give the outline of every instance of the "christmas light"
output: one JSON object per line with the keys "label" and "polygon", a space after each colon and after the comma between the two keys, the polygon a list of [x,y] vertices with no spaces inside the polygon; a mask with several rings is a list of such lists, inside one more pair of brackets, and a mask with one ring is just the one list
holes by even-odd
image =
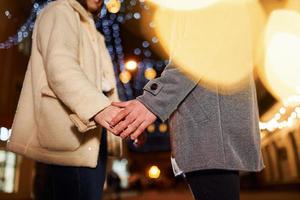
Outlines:
{"label": "christmas light", "polygon": [[[36,17],[40,12],[42,8],[50,2],[52,1],[50,0],[48,0],[44,3],[40,4],[38,3],[34,3],[33,8],[29,17],[24,24],[20,27],[18,31],[15,35],[8,37],[9,38],[5,41],[0,43],[0,49],[8,49],[20,43],[29,36],[29,33],[32,32],[34,25]],[[5,11],[5,15],[10,19],[12,15],[11,14],[9,10]]]}
{"label": "christmas light", "polygon": [[[134,6],[139,6],[148,12],[149,8],[144,0],[131,0],[129,4],[125,5],[124,0],[119,0],[120,4],[120,8],[118,13],[108,12],[108,6],[103,6],[95,22],[96,27],[101,31],[105,39],[106,45],[112,60],[116,76],[118,90],[120,98],[123,101],[129,100],[135,98],[133,90],[141,91],[146,83],[157,76],[157,71],[162,71],[164,67],[169,61],[151,59],[153,54],[150,48],[150,46],[158,43],[158,38],[154,35],[150,41],[144,40],[133,50],[132,54],[139,56],[140,62],[133,65],[132,64],[133,70],[138,68],[135,79],[132,79],[132,74],[127,70],[125,59],[126,61],[123,45],[122,47],[121,29],[120,25],[125,23],[130,20],[139,20],[143,18],[142,13],[138,12],[130,12]],[[30,16],[26,19],[24,24],[20,27],[15,35],[8,37],[8,39],[0,44],[0,49],[7,49],[22,42],[24,39],[29,37],[33,29],[36,17],[47,4],[53,0],[46,0],[42,2],[35,2],[33,5]],[[12,16],[11,11],[7,10],[3,13],[7,17]],[[147,25],[151,28],[155,27],[154,21]],[[154,124],[152,127],[153,131],[155,130]],[[108,4],[108,1],[104,2]],[[117,0],[112,0],[112,2]]]}
{"label": "christmas light", "polygon": [[278,129],[284,129],[282,128],[292,127],[296,121],[300,118],[300,107],[295,107],[294,110],[291,111],[290,115],[285,118],[288,120],[279,120],[283,117],[281,116],[286,113],[287,108],[285,107],[281,107],[279,110],[269,121],[265,122],[261,122],[259,123],[260,129],[261,131],[265,131],[272,132]]}

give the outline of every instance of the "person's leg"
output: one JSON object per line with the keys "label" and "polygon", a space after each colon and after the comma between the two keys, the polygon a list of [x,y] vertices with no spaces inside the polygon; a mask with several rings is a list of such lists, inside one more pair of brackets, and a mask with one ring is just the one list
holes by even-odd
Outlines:
{"label": "person's leg", "polygon": [[239,194],[240,190],[239,173],[238,171],[218,170],[203,170],[199,171],[191,172],[185,174],[187,182],[196,200],[240,200]]}
{"label": "person's leg", "polygon": [[106,176],[107,154],[107,142],[106,131],[103,131],[101,141],[99,156],[97,166],[95,169],[91,168],[80,168],[79,170],[80,184],[80,199],[85,200],[101,200],[102,198],[103,188]]}
{"label": "person's leg", "polygon": [[39,162],[36,162],[35,167],[34,190],[33,188],[34,199],[37,200],[52,200],[51,183],[50,177],[48,174],[48,168],[47,164]]}
{"label": "person's leg", "polygon": [[82,167],[63,166],[57,165],[47,165],[47,173],[49,184],[45,184],[51,186],[48,196],[52,196],[51,200],[65,200],[69,199],[76,200],[101,200],[102,193],[105,180],[106,173],[107,153],[107,144],[106,133],[107,132],[103,131],[99,153],[98,163],[96,168]]}

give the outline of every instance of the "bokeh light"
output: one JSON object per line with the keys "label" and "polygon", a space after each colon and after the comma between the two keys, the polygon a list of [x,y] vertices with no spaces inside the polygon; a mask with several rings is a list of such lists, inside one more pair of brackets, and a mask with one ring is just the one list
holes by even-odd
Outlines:
{"label": "bokeh light", "polygon": [[115,13],[119,12],[121,7],[121,3],[120,0],[108,0],[110,1],[106,1],[106,5],[107,9],[110,13]]}
{"label": "bokeh light", "polygon": [[152,68],[147,68],[144,73],[144,74],[146,78],[146,79],[151,80],[155,78],[156,78],[157,74],[155,70]]}
{"label": "bokeh light", "polygon": [[155,126],[156,125],[152,124],[148,126],[147,129],[147,130],[149,133],[153,133],[155,130]]}
{"label": "bokeh light", "polygon": [[133,60],[130,60],[125,63],[125,68],[130,71],[133,71],[137,69],[137,62]]}
{"label": "bokeh light", "polygon": [[221,0],[152,0],[150,1],[160,6],[166,7],[166,8],[182,10],[190,10],[197,9],[209,6],[220,1]]}
{"label": "bokeh light", "polygon": [[120,81],[125,84],[129,82],[130,81],[132,77],[131,73],[125,70],[126,71],[121,72],[119,76]]}
{"label": "bokeh light", "polygon": [[267,26],[265,38],[265,54],[264,68],[261,75],[264,83],[271,92],[278,100],[282,100],[288,104],[295,104],[299,103],[300,93],[300,81],[299,77],[300,65],[300,59],[299,55],[300,49],[300,15],[298,12],[286,10],[280,10],[272,12]]}
{"label": "bokeh light", "polygon": [[159,130],[162,134],[163,133],[167,132],[168,128],[167,124],[163,123],[159,125]]}
{"label": "bokeh light", "polygon": [[148,177],[152,179],[158,179],[160,176],[161,172],[159,168],[157,167],[159,166],[155,166],[155,164],[153,167],[152,165],[148,171]]}
{"label": "bokeh light", "polygon": [[[215,88],[215,85],[226,91],[235,91],[243,88],[252,75],[255,61],[255,51],[257,39],[263,27],[265,17],[260,4],[256,1],[247,0],[231,1],[220,1],[204,9],[182,10],[167,9],[168,7],[157,8],[153,20],[156,25],[155,29],[157,36],[163,47],[175,65],[192,78],[197,80],[201,79],[201,84],[208,87]],[[185,0],[181,3],[188,4]]]}
{"label": "bokeh light", "polygon": [[9,138],[11,134],[11,129],[5,128],[6,127],[1,127],[0,130],[0,141],[7,141]]}

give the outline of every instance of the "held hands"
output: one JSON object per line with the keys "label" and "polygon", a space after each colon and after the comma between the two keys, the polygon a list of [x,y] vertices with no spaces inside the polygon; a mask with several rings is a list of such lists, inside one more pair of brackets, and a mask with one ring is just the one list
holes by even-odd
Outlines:
{"label": "held hands", "polygon": [[107,129],[108,131],[113,132],[112,127],[111,128],[110,123],[117,115],[117,114],[121,112],[122,110],[121,108],[117,107],[111,105],[107,107],[96,115],[94,116],[94,120],[100,125]]}
{"label": "held hands", "polygon": [[111,125],[112,133],[124,139],[128,137],[129,137],[133,140],[136,140],[150,124],[154,123],[157,118],[154,114],[145,107],[142,103],[137,100],[130,100],[132,101],[122,102],[116,102],[112,103],[112,106],[114,106],[121,110],[118,114],[116,114],[110,122],[109,124]]}

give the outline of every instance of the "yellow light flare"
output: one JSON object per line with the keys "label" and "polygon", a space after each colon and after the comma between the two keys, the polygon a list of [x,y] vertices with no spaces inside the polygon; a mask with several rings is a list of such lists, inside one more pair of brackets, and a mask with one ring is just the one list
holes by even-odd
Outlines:
{"label": "yellow light flare", "polygon": [[147,129],[147,130],[149,133],[153,133],[155,130],[155,126],[156,125],[152,124],[148,126]]}
{"label": "yellow light flare", "polygon": [[283,10],[276,10],[271,15],[267,27],[265,38],[265,58],[263,72],[260,74],[265,85],[278,100],[283,100],[287,106],[289,103],[290,105],[300,103],[300,81],[299,77],[300,67],[300,59],[299,55],[300,49],[300,15],[297,11]]}
{"label": "yellow light flare", "polygon": [[146,79],[151,80],[155,78],[156,78],[157,74],[155,70],[152,68],[147,68],[144,73],[144,74],[146,78]]}
{"label": "yellow light flare", "polygon": [[160,169],[156,166],[154,165],[153,167],[152,165],[148,171],[148,177],[152,179],[158,179],[159,178],[161,173]]}
{"label": "yellow light flare", "polygon": [[137,69],[137,62],[133,60],[130,60],[125,63],[125,68],[130,71],[133,71]]}
{"label": "yellow light flare", "polygon": [[183,10],[190,10],[197,9],[209,6],[214,4],[220,1],[221,0],[148,0],[160,6],[162,6],[170,9]]}
{"label": "yellow light flare", "polygon": [[190,10],[176,10],[163,7],[157,7],[153,20],[156,25],[155,28],[156,34],[162,44],[164,51],[168,53],[173,63],[193,79],[197,80],[201,79],[201,84],[206,87],[215,89],[217,84],[220,92],[233,92],[242,89],[248,83],[253,71],[255,54],[255,50],[258,35],[262,29],[264,21],[264,13],[257,0],[222,0],[208,7]]}
{"label": "yellow light flare", "polygon": [[162,134],[163,133],[167,132],[168,128],[167,124],[163,123],[161,125],[160,123],[159,130]]}
{"label": "yellow light flare", "polygon": [[120,0],[109,0],[106,4],[107,10],[111,13],[117,13],[119,12],[121,7],[121,3]]}
{"label": "yellow light flare", "polygon": [[121,72],[119,75],[120,81],[125,84],[129,82],[130,81],[132,77],[131,73],[125,70],[126,71]]}

